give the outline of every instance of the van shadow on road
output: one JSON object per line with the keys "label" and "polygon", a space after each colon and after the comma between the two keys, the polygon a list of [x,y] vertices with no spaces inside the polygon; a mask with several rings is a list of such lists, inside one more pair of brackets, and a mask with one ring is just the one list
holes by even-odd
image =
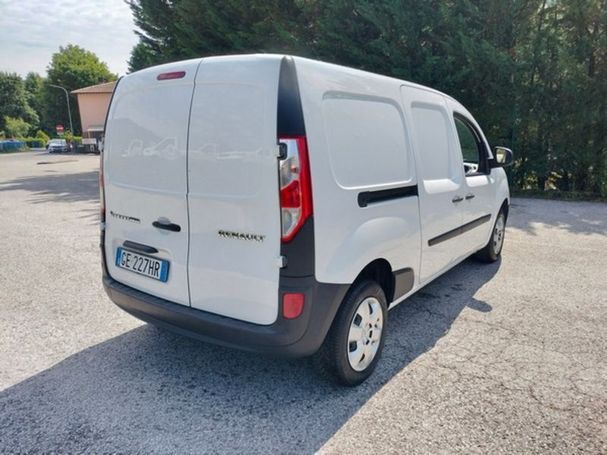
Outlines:
{"label": "van shadow on road", "polygon": [[98,171],[93,171],[70,174],[66,174],[63,172],[54,173],[53,164],[57,164],[62,162],[49,162],[49,164],[40,164],[39,166],[44,168],[45,174],[18,178],[10,181],[0,182],[0,193],[18,190],[26,191],[33,194],[34,198],[30,201],[36,203],[59,202],[75,202],[80,201],[89,202],[95,202],[99,200]]}
{"label": "van shadow on road", "polygon": [[367,401],[396,374],[406,374],[408,364],[429,350],[444,336],[463,309],[467,307],[483,312],[491,311],[491,306],[474,298],[475,292],[496,274],[500,264],[483,265],[469,259],[390,312],[388,336],[384,355],[374,376],[360,387],[352,389],[335,386],[318,377],[307,360],[280,360],[201,343],[145,325],[75,354],[51,368],[0,393],[0,452],[30,451],[211,452],[310,452],[319,449]]}

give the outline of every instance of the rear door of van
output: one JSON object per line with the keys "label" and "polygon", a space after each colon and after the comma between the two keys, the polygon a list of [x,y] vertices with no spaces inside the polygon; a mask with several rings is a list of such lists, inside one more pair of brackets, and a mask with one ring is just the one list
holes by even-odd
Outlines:
{"label": "rear door of van", "polygon": [[187,187],[187,136],[190,107],[196,72],[200,59],[149,69],[124,77],[117,86],[108,115],[104,150],[105,236],[105,251],[109,274],[117,281],[144,292],[184,305],[190,305],[187,279],[188,231]]}
{"label": "rear door of van", "polygon": [[277,101],[281,56],[235,56],[205,59],[199,67],[192,104],[189,143],[188,170],[190,230],[190,249],[189,266],[191,301],[192,307],[240,320],[265,325],[273,323],[278,315],[279,262],[281,237],[278,172],[277,117]]}

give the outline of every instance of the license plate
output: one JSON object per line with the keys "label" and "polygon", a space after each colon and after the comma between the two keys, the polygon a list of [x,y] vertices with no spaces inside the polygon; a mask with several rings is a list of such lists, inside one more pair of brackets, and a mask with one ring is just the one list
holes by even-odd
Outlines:
{"label": "license plate", "polygon": [[161,260],[118,247],[116,255],[116,266],[160,281],[165,283],[168,279],[169,265],[170,265],[169,261]]}

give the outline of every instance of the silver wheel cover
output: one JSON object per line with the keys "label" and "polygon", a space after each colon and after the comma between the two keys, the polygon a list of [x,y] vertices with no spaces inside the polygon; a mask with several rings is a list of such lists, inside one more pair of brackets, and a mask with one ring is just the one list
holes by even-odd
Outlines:
{"label": "silver wheel cover", "polygon": [[500,253],[503,245],[504,240],[505,228],[505,218],[503,214],[500,214],[496,222],[494,230],[492,239],[493,245],[493,249],[496,255]]}
{"label": "silver wheel cover", "polygon": [[348,335],[348,339],[347,348],[349,365],[356,371],[363,371],[371,364],[377,353],[380,345],[383,327],[383,315],[380,302],[374,297],[368,297],[361,302],[356,310],[352,319]]}

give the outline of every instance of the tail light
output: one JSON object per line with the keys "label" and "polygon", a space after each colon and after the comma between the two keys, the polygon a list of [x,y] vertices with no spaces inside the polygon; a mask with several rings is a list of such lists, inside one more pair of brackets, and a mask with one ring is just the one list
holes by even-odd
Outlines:
{"label": "tail light", "polygon": [[283,316],[287,319],[294,319],[298,317],[302,314],[304,306],[305,300],[305,295],[301,293],[287,293],[283,295]]}
{"label": "tail light", "polygon": [[282,234],[282,243],[290,242],[313,212],[310,174],[306,136],[284,136],[278,138],[282,148],[279,171],[280,181],[280,199]]}
{"label": "tail light", "polygon": [[160,81],[167,80],[180,79],[184,77],[185,77],[186,73],[185,71],[173,71],[175,72],[170,72],[158,74],[156,79]]}

